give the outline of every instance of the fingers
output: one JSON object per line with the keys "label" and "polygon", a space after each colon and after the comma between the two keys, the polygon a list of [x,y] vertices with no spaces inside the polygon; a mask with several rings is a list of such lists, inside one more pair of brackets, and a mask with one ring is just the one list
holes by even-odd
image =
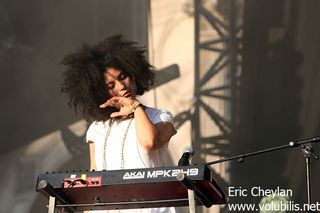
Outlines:
{"label": "fingers", "polygon": [[113,118],[118,117],[122,115],[120,112],[114,112],[110,114],[110,117]]}
{"label": "fingers", "polygon": [[105,108],[110,106],[113,107],[117,108],[119,111],[111,113],[110,116],[111,118],[120,117],[125,118],[128,116],[132,113],[132,108],[127,99],[128,98],[120,97],[113,97],[108,100],[100,105],[99,107],[101,108]]}
{"label": "fingers", "polygon": [[101,108],[105,108],[109,105],[106,104],[108,103],[106,102],[98,106]]}
{"label": "fingers", "polygon": [[118,112],[114,112],[110,114],[110,116],[111,118],[120,117],[124,119],[129,117],[133,114],[132,113],[128,113],[120,111]]}
{"label": "fingers", "polygon": [[109,106],[111,106],[115,107],[119,109],[120,107],[132,105],[134,101],[134,99],[122,97],[113,97],[111,98],[107,101],[99,106],[101,107],[99,108],[105,108]]}
{"label": "fingers", "polygon": [[119,103],[119,99],[118,97],[114,97],[110,99],[105,102],[98,107],[103,108],[105,108],[109,106],[115,107],[119,109],[121,106],[120,101]]}

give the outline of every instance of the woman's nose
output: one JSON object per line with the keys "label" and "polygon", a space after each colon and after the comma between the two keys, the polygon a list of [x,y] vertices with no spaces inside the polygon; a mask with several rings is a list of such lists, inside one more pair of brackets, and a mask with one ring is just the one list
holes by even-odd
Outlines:
{"label": "woman's nose", "polygon": [[117,82],[117,87],[119,91],[123,90],[125,87],[125,86],[124,82],[120,81]]}

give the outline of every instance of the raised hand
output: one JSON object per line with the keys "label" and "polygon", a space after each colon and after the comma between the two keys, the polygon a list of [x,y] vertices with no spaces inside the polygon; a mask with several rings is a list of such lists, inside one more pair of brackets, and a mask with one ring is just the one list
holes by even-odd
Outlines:
{"label": "raised hand", "polygon": [[135,108],[140,105],[140,102],[130,97],[113,97],[101,105],[100,104],[100,108],[105,108],[109,106],[111,106],[117,108],[119,111],[111,113],[110,116],[112,118],[118,117],[125,118],[129,117],[134,111]]}

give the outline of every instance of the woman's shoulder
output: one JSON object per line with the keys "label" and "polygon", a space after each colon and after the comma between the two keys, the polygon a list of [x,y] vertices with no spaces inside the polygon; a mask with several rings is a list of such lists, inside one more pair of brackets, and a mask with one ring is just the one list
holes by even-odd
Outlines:
{"label": "woman's shoulder", "polygon": [[86,140],[87,142],[89,141],[96,142],[100,141],[101,137],[105,135],[106,129],[106,122],[102,121],[95,121],[91,123],[87,130],[86,136]]}
{"label": "woman's shoulder", "polygon": [[150,107],[146,107],[145,111],[148,116],[149,116],[150,120],[157,123],[158,122],[168,122],[173,123],[173,116],[171,112],[169,110],[165,109],[159,109]]}
{"label": "woman's shoulder", "polygon": [[89,126],[87,131],[89,132],[94,131],[94,132],[104,130],[106,126],[106,122],[104,121],[93,121]]}
{"label": "woman's shoulder", "polygon": [[164,112],[171,112],[169,110],[161,108],[161,109],[150,107],[146,106],[145,109],[147,111],[151,113]]}
{"label": "woman's shoulder", "polygon": [[173,115],[172,114],[169,110],[165,109],[159,109],[151,107],[147,107],[146,106],[145,111],[148,115],[152,117],[153,116],[157,114],[169,114]]}

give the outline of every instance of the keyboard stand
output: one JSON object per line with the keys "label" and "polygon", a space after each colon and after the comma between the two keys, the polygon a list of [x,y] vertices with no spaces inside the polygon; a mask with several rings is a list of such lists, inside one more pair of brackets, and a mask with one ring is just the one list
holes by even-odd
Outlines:
{"label": "keyboard stand", "polygon": [[188,189],[189,210],[190,213],[196,213],[196,197],[200,200],[201,200],[204,205],[208,208],[212,206],[212,205],[209,198],[197,187],[195,185],[184,173],[179,173],[176,178],[179,181]]}
{"label": "keyboard stand", "polygon": [[55,205],[56,201],[56,198],[52,196],[49,197],[49,198],[48,213],[55,213],[55,209],[56,209]]}
{"label": "keyboard stand", "polygon": [[196,203],[195,199],[194,192],[193,190],[188,189],[188,193],[189,209],[189,213],[196,213],[196,206],[195,202]]}

